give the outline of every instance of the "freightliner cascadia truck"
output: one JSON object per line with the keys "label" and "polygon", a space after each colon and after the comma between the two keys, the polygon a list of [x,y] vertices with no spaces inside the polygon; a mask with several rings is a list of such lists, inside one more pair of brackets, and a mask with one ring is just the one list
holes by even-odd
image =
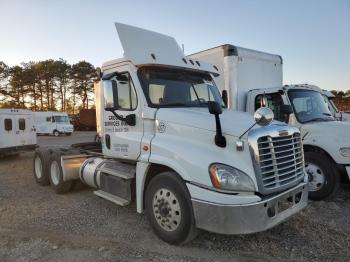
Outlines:
{"label": "freightliner cascadia truck", "polygon": [[103,63],[100,81],[95,85],[97,126],[101,142],[80,144],[56,150],[39,148],[34,155],[34,175],[38,185],[50,184],[57,193],[67,193],[77,179],[96,189],[93,194],[125,207],[135,200],[137,213],[145,212],[156,235],[168,243],[181,244],[193,239],[198,229],[224,234],[246,234],[266,230],[284,221],[307,206],[307,177],[304,171],[302,142],[299,130],[284,123],[273,122],[273,112],[266,107],[258,109],[253,118],[249,113],[227,111],[211,75],[218,75],[217,68],[209,64],[186,58],[174,38],[157,33],[118,23],[116,27],[124,50],[124,58]]}

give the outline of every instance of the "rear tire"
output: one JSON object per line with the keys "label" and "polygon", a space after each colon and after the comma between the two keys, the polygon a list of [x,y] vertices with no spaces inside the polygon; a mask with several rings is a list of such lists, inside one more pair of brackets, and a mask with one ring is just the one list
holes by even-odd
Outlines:
{"label": "rear tire", "polygon": [[50,184],[49,171],[50,156],[51,152],[48,150],[43,150],[37,149],[34,154],[33,161],[33,172],[36,183],[40,185],[45,186]]}
{"label": "rear tire", "polygon": [[173,244],[183,244],[190,241],[195,238],[197,231],[195,227],[195,219],[193,213],[192,205],[189,194],[185,185],[175,172],[163,172],[152,179],[146,189],[145,202],[146,213],[152,228],[156,235],[164,241]]}
{"label": "rear tire", "polygon": [[305,170],[308,175],[309,179],[309,184],[308,186],[309,190],[308,194],[310,200],[320,200],[331,197],[331,195],[335,193],[339,186],[339,175],[331,160],[325,155],[321,153],[311,152],[305,152]]}
{"label": "rear tire", "polygon": [[51,185],[56,193],[59,194],[63,194],[68,192],[72,189],[73,185],[73,181],[64,181],[63,178],[63,172],[61,164],[61,154],[58,152],[56,152],[52,154],[50,164],[49,166],[50,176],[49,175]]}

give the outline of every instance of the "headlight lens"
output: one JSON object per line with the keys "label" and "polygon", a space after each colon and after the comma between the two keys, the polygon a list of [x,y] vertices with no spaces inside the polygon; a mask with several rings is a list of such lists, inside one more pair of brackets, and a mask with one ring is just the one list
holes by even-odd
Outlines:
{"label": "headlight lens", "polygon": [[210,177],[214,187],[221,189],[227,190],[238,191],[254,191],[255,187],[253,181],[248,175],[241,171],[233,167],[222,164],[214,163],[209,168]]}
{"label": "headlight lens", "polygon": [[340,150],[339,150],[341,155],[345,157],[350,157],[350,148],[348,147],[343,147],[345,148],[340,148]]}

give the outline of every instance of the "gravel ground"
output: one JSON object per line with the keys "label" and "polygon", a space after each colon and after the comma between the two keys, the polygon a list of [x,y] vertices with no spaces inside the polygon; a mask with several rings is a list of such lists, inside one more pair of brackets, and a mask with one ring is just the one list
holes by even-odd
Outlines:
{"label": "gravel ground", "polygon": [[[51,188],[36,185],[32,173],[32,152],[0,159],[0,261],[163,261],[283,261],[287,260],[300,261],[350,261],[350,186],[342,186],[336,197],[329,201],[311,202],[304,211],[282,224],[268,231],[249,235],[227,236],[201,232],[193,242],[181,247],[171,246],[158,239],[153,233],[144,215],[136,214],[135,205],[127,207],[119,207],[92,194],[92,190],[78,184],[71,193],[64,195],[56,195]],[[71,143],[91,141],[95,135],[90,132],[76,132],[70,137],[38,137],[39,145],[52,147],[63,146]]]}

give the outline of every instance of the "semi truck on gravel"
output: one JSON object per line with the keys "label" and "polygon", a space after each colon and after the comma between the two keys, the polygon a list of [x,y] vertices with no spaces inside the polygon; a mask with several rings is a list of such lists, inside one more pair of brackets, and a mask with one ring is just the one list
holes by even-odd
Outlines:
{"label": "semi truck on gravel", "polygon": [[193,239],[198,229],[225,234],[246,234],[266,230],[284,221],[307,206],[307,177],[304,170],[302,142],[299,130],[284,123],[271,123],[274,114],[266,107],[258,109],[253,118],[250,114],[226,110],[219,92],[211,76],[218,74],[217,68],[209,64],[186,58],[173,37],[118,23],[116,27],[124,50],[124,58],[103,63],[101,79],[95,86],[97,127],[102,143],[87,143],[57,150],[39,148],[33,158],[35,180],[41,185],[50,184],[57,193],[67,193],[76,179],[96,189],[93,194],[125,207],[135,200],[137,213],[145,212],[152,228],[158,237],[171,244],[180,244]]}
{"label": "semi truck on gravel", "polygon": [[0,156],[3,155],[15,153],[23,151],[30,151],[35,149],[37,144],[35,128],[34,127],[34,119],[32,111],[23,109],[0,109]]}
{"label": "semi truck on gravel", "polygon": [[220,90],[229,109],[247,112],[253,114],[260,107],[267,106],[273,111],[276,120],[287,123],[300,129],[305,156],[305,165],[308,181],[309,197],[314,200],[320,200],[332,195],[338,187],[341,178],[347,179],[350,174],[350,124],[346,123],[335,121],[322,96],[322,91],[318,87],[310,85],[283,85],[282,57],[280,56],[230,45],[224,45],[196,53],[188,56],[189,58],[214,64],[221,71],[214,79]]}

